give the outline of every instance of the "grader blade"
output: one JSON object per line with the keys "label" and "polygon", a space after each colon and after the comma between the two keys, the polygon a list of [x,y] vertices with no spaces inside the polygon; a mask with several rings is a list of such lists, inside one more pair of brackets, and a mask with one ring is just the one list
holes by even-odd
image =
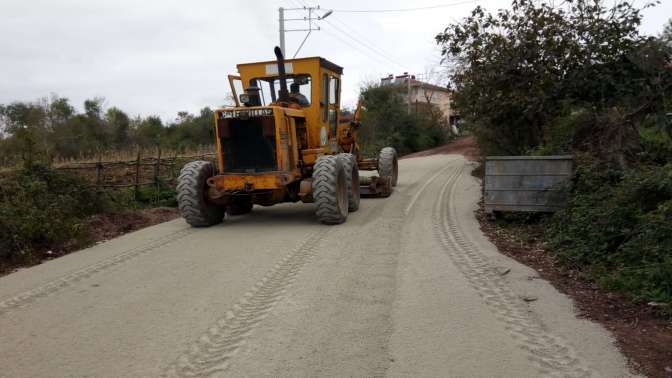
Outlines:
{"label": "grader blade", "polygon": [[368,198],[373,198],[377,197],[380,198],[389,197],[392,192],[391,177],[380,177],[376,176],[366,177],[360,176],[360,196]]}

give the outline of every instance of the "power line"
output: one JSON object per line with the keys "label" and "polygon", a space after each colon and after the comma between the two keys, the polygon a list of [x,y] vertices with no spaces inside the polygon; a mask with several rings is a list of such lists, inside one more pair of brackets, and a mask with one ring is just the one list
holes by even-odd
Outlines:
{"label": "power line", "polygon": [[[332,27],[341,34],[360,45],[365,49],[375,54],[374,55],[341,38],[338,34],[327,32],[333,37],[339,39],[339,41],[356,50],[361,54],[368,57],[377,60],[382,63],[387,64],[391,63],[404,70],[404,67],[399,64],[388,56],[383,52],[363,42],[359,39],[352,36],[349,32],[332,23],[327,20],[323,21]],[[308,7],[308,4],[302,0],[290,0],[301,7]],[[324,31],[328,31],[327,29],[323,29]]]}
{"label": "power line", "polygon": [[[341,20],[336,18],[337,17],[332,17],[332,20],[335,20],[345,27],[347,29],[352,30],[349,32],[338,27],[340,26],[335,25],[327,20],[324,21],[335,29],[346,36],[365,48],[380,56],[387,61],[390,62],[403,70],[405,68],[397,63],[394,59],[390,58],[384,51],[380,49],[375,47],[374,44],[364,38],[360,34],[356,37],[351,34],[355,34],[355,31]],[[303,0],[292,0],[294,3],[304,7],[305,8],[310,6]]]}
{"label": "power line", "polygon": [[332,32],[328,29],[323,29],[324,32],[329,35],[358,53],[365,58],[377,61],[380,63],[387,64],[387,62],[378,57],[374,55],[369,54],[368,52],[349,42],[343,38],[338,34]]}
{"label": "power line", "polygon": [[387,60],[393,62],[395,65],[403,70],[405,68],[397,63],[394,59],[391,59],[389,55],[383,50],[377,47],[375,43],[368,39],[356,30],[335,16],[330,20],[338,23],[348,30],[349,30],[352,35],[357,38],[363,43],[367,44],[369,48],[375,51],[378,51],[381,55],[385,56]]}
{"label": "power line", "polygon": [[351,13],[380,13],[403,12],[418,11],[450,7],[455,6],[466,4],[474,3],[479,0],[469,0],[460,2],[421,7],[404,8],[394,9],[333,9],[334,12]]}
{"label": "power line", "polygon": [[404,68],[398,63],[375,49],[371,47],[366,45],[365,43],[358,39],[354,37],[349,33],[343,29],[332,23],[326,20],[325,21],[326,23],[333,27],[344,35],[360,45],[365,48],[381,57],[386,61],[391,63],[401,68]]}
{"label": "power line", "polygon": [[[358,38],[351,33],[338,26],[328,20],[323,21],[333,28],[335,32],[333,32],[327,28],[323,28],[322,30],[332,37],[339,40],[340,42],[349,47],[364,57],[377,61],[386,65],[392,64],[403,70],[406,68],[399,64],[382,50],[373,46],[374,44],[370,42],[368,43],[364,42],[362,37]],[[293,3],[305,8],[310,7],[304,0],[291,0]],[[342,21],[333,17],[332,19],[337,21],[347,29],[352,29]],[[357,44],[354,44],[341,37],[344,36]]]}

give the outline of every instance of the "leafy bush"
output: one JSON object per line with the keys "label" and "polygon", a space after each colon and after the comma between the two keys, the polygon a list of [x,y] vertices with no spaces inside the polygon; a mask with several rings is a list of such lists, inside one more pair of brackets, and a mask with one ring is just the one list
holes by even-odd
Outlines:
{"label": "leafy bush", "polygon": [[642,151],[640,153],[640,159],[646,162],[659,165],[663,165],[669,161],[672,156],[672,139],[669,134],[657,128],[651,127],[640,130],[640,134],[642,147]]}
{"label": "leafy bush", "polygon": [[0,257],[11,259],[30,259],[35,250],[86,236],[86,232],[82,227],[82,221],[85,217],[105,210],[107,205],[89,184],[74,175],[53,170],[44,166],[35,165],[30,168],[5,174],[0,179]]}
{"label": "leafy bush", "polygon": [[146,206],[144,205],[177,207],[177,194],[175,186],[160,181],[158,186],[142,186],[138,192],[137,196],[135,200],[136,205]]}
{"label": "leafy bush", "polygon": [[602,163],[582,161],[578,167],[573,193],[568,208],[555,216],[547,230],[551,249],[567,263],[582,269],[605,286],[631,294],[640,299],[672,303],[672,165],[639,167],[635,169],[623,171]]}

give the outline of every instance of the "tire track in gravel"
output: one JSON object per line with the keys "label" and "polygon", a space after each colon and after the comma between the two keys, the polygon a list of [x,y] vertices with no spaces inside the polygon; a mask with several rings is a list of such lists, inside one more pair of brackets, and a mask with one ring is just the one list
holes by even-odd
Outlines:
{"label": "tire track in gravel", "polygon": [[[288,254],[268,272],[221,318],[216,321],[195,341],[190,345],[189,350],[184,352],[172,363],[162,370],[162,377],[199,377],[212,376],[227,370],[231,359],[242,345],[247,337],[283,297],[286,290],[291,285],[302,268],[316,255],[318,245],[331,228],[323,228],[313,234],[303,243]],[[411,197],[410,191],[420,183],[414,182],[405,190],[392,192],[408,201]],[[371,211],[365,223],[378,216],[384,209],[384,203],[378,203]],[[428,177],[433,181],[447,168],[443,166],[423,176]],[[399,221],[402,221],[404,212],[400,210]]]}
{"label": "tire track in gravel", "polygon": [[508,285],[504,278],[495,271],[484,254],[470,241],[466,237],[459,224],[455,206],[455,190],[456,184],[462,176],[464,166],[448,178],[441,190],[432,215],[435,234],[444,250],[461,273],[484,300],[486,304],[499,320],[503,322],[508,332],[528,354],[528,359],[535,364],[541,376],[562,377],[593,377],[599,375],[577,357],[574,349],[558,337],[548,333],[541,322],[529,315],[527,307]]}
{"label": "tire track in gravel", "polygon": [[[161,377],[205,377],[214,376],[227,370],[231,360],[257,325],[270,313],[275,305],[284,297],[284,293],[295,280],[301,269],[316,255],[319,244],[329,231],[328,227],[320,230],[311,235],[306,241],[288,254],[278,263],[259,281],[221,318],[215,322],[172,363],[163,369]],[[384,204],[380,203],[372,209],[367,219],[374,218],[384,210]],[[407,202],[411,197],[408,193],[417,183],[403,191],[396,191],[397,195],[403,195]],[[433,175],[432,181],[447,168],[442,167],[424,176]],[[397,221],[402,223],[404,211],[400,207],[400,212]],[[387,367],[379,367],[383,376]]]}
{"label": "tire track in gravel", "polygon": [[135,258],[148,253],[185,237],[197,231],[196,229],[191,228],[187,228],[160,239],[154,240],[148,243],[125,251],[55,279],[44,284],[17,294],[0,302],[0,316],[20,307],[22,307],[39,299],[58,293],[75,284],[92,276],[129,261]]}
{"label": "tire track in gravel", "polygon": [[302,267],[306,265],[317,252],[317,247],[330,228],[325,226],[311,235],[308,239],[288,254],[279,262],[239,300],[227,314],[210,326],[206,332],[193,342],[189,349],[163,371],[162,377],[198,377],[211,376],[227,369],[231,359],[257,324],[263,320],[272,309],[278,301],[282,299],[286,290],[295,280]]}
{"label": "tire track in gravel", "polygon": [[[415,188],[424,186],[431,178],[431,180],[435,179],[439,172],[443,171],[447,167],[444,165],[439,166],[439,167],[424,174],[415,181],[411,183],[408,183],[408,186],[404,186],[403,190],[400,192],[407,194],[413,193],[417,193],[420,191],[416,191]],[[444,164],[449,165],[459,159],[459,157],[452,157],[454,158],[445,159]],[[398,185],[395,189],[399,189]],[[399,183],[404,184],[403,181]]]}

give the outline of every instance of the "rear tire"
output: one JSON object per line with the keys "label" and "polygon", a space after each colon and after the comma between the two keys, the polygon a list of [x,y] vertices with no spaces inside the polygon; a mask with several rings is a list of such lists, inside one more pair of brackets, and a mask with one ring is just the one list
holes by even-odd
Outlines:
{"label": "rear tire", "polygon": [[193,161],[185,165],[182,169],[178,178],[177,191],[177,198],[179,211],[188,224],[195,227],[207,227],[221,222],[224,215],[224,207],[207,202],[205,196],[207,188],[206,180],[214,175],[214,168],[211,162],[205,161]]}
{"label": "rear tire", "polygon": [[335,155],[320,156],[314,165],[312,186],[317,218],[321,223],[333,225],[342,223],[347,219],[348,211],[348,198],[346,174],[342,161]]}
{"label": "rear tire", "polygon": [[350,153],[340,153],[338,156],[342,163],[345,170],[348,198],[348,211],[353,212],[358,210],[360,203],[360,196],[359,173],[356,157]]}
{"label": "rear tire", "polygon": [[398,164],[397,153],[395,149],[391,147],[384,147],[379,154],[378,163],[378,167],[377,169],[380,177],[390,177],[391,181],[391,186],[394,187],[397,185],[398,175]]}

